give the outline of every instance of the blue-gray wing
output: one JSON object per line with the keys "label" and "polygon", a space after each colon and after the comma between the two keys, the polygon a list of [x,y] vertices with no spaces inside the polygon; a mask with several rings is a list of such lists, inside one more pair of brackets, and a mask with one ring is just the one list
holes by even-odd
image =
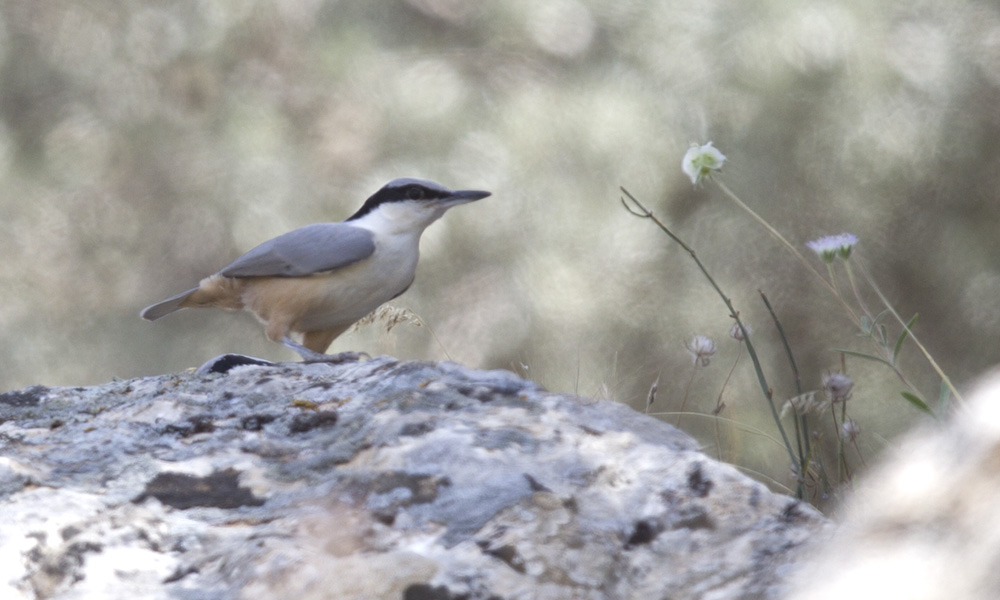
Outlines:
{"label": "blue-gray wing", "polygon": [[362,260],[372,255],[375,248],[373,234],[368,230],[343,223],[324,223],[306,226],[264,242],[251,250],[220,271],[221,275],[234,278],[251,277],[297,277],[332,271]]}

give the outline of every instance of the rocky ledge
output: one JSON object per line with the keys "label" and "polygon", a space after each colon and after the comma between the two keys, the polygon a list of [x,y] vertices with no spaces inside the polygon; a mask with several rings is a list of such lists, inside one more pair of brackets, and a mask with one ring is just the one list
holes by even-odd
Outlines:
{"label": "rocky ledge", "polygon": [[80,388],[32,388],[0,395],[0,598],[160,598],[201,600],[239,598],[543,599],[548,598],[778,598],[807,541],[830,529],[824,518],[806,504],[772,492],[729,466],[708,458],[684,432],[616,403],[548,392],[505,371],[473,371],[453,364],[409,362],[382,357],[362,362],[224,366],[225,373],[164,375]]}

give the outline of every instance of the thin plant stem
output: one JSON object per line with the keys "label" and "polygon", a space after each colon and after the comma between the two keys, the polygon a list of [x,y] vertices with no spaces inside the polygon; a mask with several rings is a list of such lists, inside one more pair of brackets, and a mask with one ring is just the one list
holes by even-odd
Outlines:
{"label": "thin plant stem", "polygon": [[733,364],[724,381],[718,397],[715,411],[716,415],[720,411],[724,405],[722,402],[722,397],[727,386],[733,374],[741,356],[743,350],[741,345],[739,349],[738,354]]}
{"label": "thin plant stem", "polygon": [[837,421],[837,417],[835,408],[835,404],[831,402],[830,406],[832,419],[834,424],[834,431],[838,438],[837,465],[837,481],[838,483],[843,481],[843,466],[842,459],[843,453],[842,438],[840,435],[840,427]]}
{"label": "thin plant stem", "polygon": [[[721,441],[719,431],[719,423],[718,419],[713,421],[717,453],[717,459],[721,462],[723,461]],[[715,417],[719,416],[716,412]]]}
{"label": "thin plant stem", "polygon": [[698,367],[698,363],[696,359],[692,368],[691,374],[686,385],[684,394],[681,405],[679,409],[676,421],[674,426],[679,427],[688,398],[695,374],[696,374]]}
{"label": "thin plant stem", "polygon": [[437,344],[445,355],[448,361],[454,362],[454,360],[450,354],[445,346],[438,337],[431,326],[421,317],[415,313],[414,314],[418,321],[426,327],[432,338]]}
{"label": "thin plant stem", "polygon": [[852,444],[854,447],[860,461],[863,467],[867,467],[867,464],[863,457],[860,447],[856,440],[852,440]]}
{"label": "thin plant stem", "polygon": [[841,407],[841,426],[837,428],[838,438],[838,453],[843,464],[845,476],[848,480],[851,478],[851,474],[848,463],[847,465],[846,453],[844,449],[844,442],[841,429],[843,424],[847,422],[846,412],[847,402],[848,401],[844,400]]}
{"label": "thin plant stem", "polygon": [[772,485],[783,490],[786,494],[791,494],[792,490],[787,486],[765,474],[741,465],[732,465],[737,469],[761,480],[765,480],[770,481]]}
{"label": "thin plant stem", "polygon": [[577,349],[576,372],[574,383],[574,394],[579,396],[579,387],[581,367],[580,351],[580,347],[578,345]]}
{"label": "thin plant stem", "polygon": [[837,285],[835,277],[835,274],[832,263],[826,263],[827,270],[832,289],[837,296],[842,299],[839,287]]}
{"label": "thin plant stem", "polygon": [[[774,237],[791,251],[795,257],[833,293],[845,310],[854,324],[863,330],[859,316],[847,302],[833,283],[831,270],[831,280],[827,281],[805,258],[802,253],[774,228],[747,205],[723,182],[716,178],[712,179],[728,197],[762,226]],[[964,406],[964,400],[945,373],[918,339],[882,293],[863,265],[859,264],[860,269],[883,303],[908,333],[928,361],[954,396],[960,406]],[[893,362],[889,350],[879,343],[872,337],[872,341],[886,362],[905,385],[912,390],[917,391]],[[849,277],[853,277],[849,270]]]}
{"label": "thin plant stem", "polygon": [[917,346],[923,354],[925,358],[945,384],[960,406],[964,407],[965,403],[964,399],[938,364],[902,318],[892,306],[876,284],[864,264],[859,263],[859,268],[869,284],[876,293],[881,301],[907,332],[909,336]]}
{"label": "thin plant stem", "polygon": [[[715,409],[714,408],[712,414],[717,417],[721,413],[725,406],[722,400],[724,392],[735,370],[743,351],[741,344],[738,353],[738,354],[720,390]],[[714,421],[714,431],[718,457],[721,462],[722,459],[722,452],[721,441],[719,433],[719,424],[718,417]]]}
{"label": "thin plant stem", "polygon": [[855,323],[859,323],[859,318],[852,308],[846,302],[838,292],[835,286],[824,278],[795,246],[788,241],[785,237],[747,205],[723,182],[714,177],[713,180],[728,197],[762,226],[776,239],[792,252],[796,259],[820,280],[822,284],[838,298],[850,317]]}
{"label": "thin plant stem", "polygon": [[[796,392],[796,396],[801,396],[803,392],[800,373],[790,345],[781,323],[769,300],[762,290],[758,290],[762,300],[771,317],[783,346],[793,375]],[[802,445],[804,445],[805,464],[808,465],[812,459],[813,451],[811,445],[808,415],[804,412],[800,415],[796,409],[796,432],[800,440],[799,453],[803,453]],[[817,462],[819,469],[819,476],[824,488],[822,492],[826,493],[831,487],[821,458],[817,454]]]}
{"label": "thin plant stem", "polygon": [[[787,339],[775,313],[763,293],[758,290],[764,300],[765,305],[768,309],[775,324],[789,359],[796,383],[797,392],[797,396],[802,394],[801,386],[797,367],[790,349]],[[796,409],[796,414],[793,423],[795,424],[796,438],[799,455],[804,457],[808,452],[808,442],[803,446],[803,431],[809,431],[801,426]]]}
{"label": "thin plant stem", "polygon": [[[830,484],[821,457],[817,454],[815,458],[817,466],[819,467],[819,476],[822,486],[821,494],[825,497],[834,488]],[[805,462],[806,465],[812,465],[816,446],[809,442]],[[807,438],[812,436],[810,432],[806,430],[805,434]],[[806,473],[810,473],[811,471],[807,469]]]}
{"label": "thin plant stem", "polygon": [[[717,419],[739,431],[753,435],[764,439],[779,448],[784,448],[782,441],[770,434],[758,428],[736,420],[725,417],[718,417],[704,413],[691,412],[685,414],[693,418],[712,419]],[[676,413],[664,411],[651,413],[650,416],[662,416],[669,417]]]}
{"label": "thin plant stem", "polygon": [[793,465],[798,469],[797,497],[802,498],[804,493],[802,473],[805,466],[802,462],[803,457],[796,458],[795,453],[786,433],[777,410],[773,401],[773,391],[768,385],[761,364],[747,332],[739,318],[739,313],[734,308],[730,299],[721,289],[712,277],[695,252],[670,230],[650,211],[624,188],[620,187],[621,191],[638,207],[638,211],[629,206],[625,199],[621,197],[621,202],[627,211],[635,216],[652,220],[658,227],[685,250],[689,254],[730,311],[730,315],[740,327],[744,335],[744,342],[755,369],[760,387],[771,411],[772,415]]}
{"label": "thin plant stem", "polygon": [[860,307],[870,320],[874,320],[874,316],[868,308],[861,295],[855,281],[850,260],[844,260],[845,268],[848,278],[850,286]]}

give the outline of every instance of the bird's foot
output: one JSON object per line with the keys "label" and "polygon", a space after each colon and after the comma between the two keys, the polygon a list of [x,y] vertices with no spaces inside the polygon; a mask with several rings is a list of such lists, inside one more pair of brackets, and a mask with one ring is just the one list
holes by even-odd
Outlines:
{"label": "bird's foot", "polygon": [[329,363],[333,364],[358,361],[362,358],[372,358],[367,353],[361,352],[346,352],[335,354],[326,354],[314,351],[296,342],[289,337],[285,337],[282,341],[283,345],[296,352],[302,357],[303,361],[308,363],[321,362]]}

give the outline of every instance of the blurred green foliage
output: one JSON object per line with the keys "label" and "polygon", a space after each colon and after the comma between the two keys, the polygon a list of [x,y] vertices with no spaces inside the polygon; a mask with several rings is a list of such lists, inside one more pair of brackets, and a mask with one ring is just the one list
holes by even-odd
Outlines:
{"label": "blurred green foliage", "polygon": [[[474,367],[513,369],[555,390],[605,395],[640,408],[658,374],[660,411],[679,401],[690,364],[683,342],[696,332],[719,340],[719,357],[695,380],[688,409],[711,412],[737,345],[727,346],[730,318],[689,260],[654,229],[621,210],[618,187],[623,184],[695,248],[756,332],[755,342],[778,399],[794,395],[792,377],[757,291],[766,291],[788,334],[807,388],[816,389],[824,371],[841,367],[829,348],[861,344],[834,300],[808,279],[794,259],[711,186],[695,190],[679,168],[687,144],[710,140],[730,158],[723,175],[730,188],[795,243],[846,230],[861,238],[857,251],[903,315],[921,314],[917,331],[955,381],[963,383],[999,361],[1000,302],[1000,9],[994,1],[586,1],[341,0],[5,1],[0,2],[0,226],[0,389],[36,384],[76,385],[183,369],[229,350],[290,361],[292,353],[268,342],[250,316],[188,310],[153,324],[138,320],[138,309],[197,282],[265,238],[307,223],[343,219],[384,182],[396,176],[425,176],[449,186],[490,189],[494,197],[453,211],[426,233],[416,284],[400,301],[424,318],[453,359]],[[897,382],[875,366],[847,360],[857,384],[851,408],[873,455],[919,415],[899,397]],[[331,351],[354,349],[420,359],[442,359],[446,354],[425,328],[367,329],[338,339]],[[742,364],[725,390],[726,417],[773,431],[749,365]],[[787,459],[780,448],[735,432],[727,442],[727,457],[787,482]],[[910,348],[900,361],[933,398],[938,380]],[[712,425],[685,418],[685,425],[707,442]]]}

